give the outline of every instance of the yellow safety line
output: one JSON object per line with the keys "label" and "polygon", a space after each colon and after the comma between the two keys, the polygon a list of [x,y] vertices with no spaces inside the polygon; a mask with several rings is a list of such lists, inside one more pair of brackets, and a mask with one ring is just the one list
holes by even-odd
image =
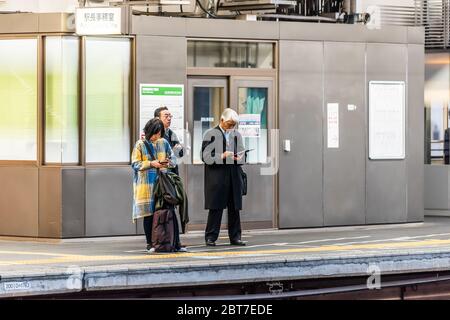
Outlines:
{"label": "yellow safety line", "polygon": [[29,255],[48,256],[57,256],[55,257],[66,256],[68,257],[73,256],[77,256],[79,255],[69,254],[57,253],[39,252],[35,252],[17,251],[0,251],[0,254],[4,254],[23,255]]}
{"label": "yellow safety line", "polygon": [[[372,244],[340,245],[328,245],[310,248],[273,249],[249,251],[232,251],[234,252],[225,251],[195,252],[181,253],[159,254],[147,254],[127,256],[101,255],[97,256],[77,255],[59,255],[53,258],[45,259],[35,259],[7,261],[0,261],[0,266],[49,264],[60,263],[93,262],[98,261],[127,261],[150,260],[157,260],[175,258],[183,258],[205,256],[203,257],[214,256],[239,256],[265,254],[281,254],[298,253],[321,252],[346,251],[351,250],[374,249],[385,249],[408,248],[430,246],[440,246],[450,244],[450,239],[444,240],[428,240],[412,242],[397,242]],[[32,253],[38,255],[42,253]]]}

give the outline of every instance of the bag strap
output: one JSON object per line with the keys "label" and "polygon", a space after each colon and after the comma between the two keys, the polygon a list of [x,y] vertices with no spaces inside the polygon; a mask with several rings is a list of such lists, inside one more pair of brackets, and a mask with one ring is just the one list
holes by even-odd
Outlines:
{"label": "bag strap", "polygon": [[152,147],[148,142],[147,140],[144,140],[144,143],[146,147],[147,151],[150,155],[152,159],[152,160],[156,160],[156,158],[153,152]]}

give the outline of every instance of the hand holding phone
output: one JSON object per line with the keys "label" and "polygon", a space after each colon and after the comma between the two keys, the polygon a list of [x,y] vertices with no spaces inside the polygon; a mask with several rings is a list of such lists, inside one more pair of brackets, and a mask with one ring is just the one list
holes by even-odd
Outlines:
{"label": "hand holding phone", "polygon": [[234,157],[238,157],[242,156],[248,152],[252,151],[253,150],[255,149],[246,149],[248,150],[243,150],[238,152],[234,154]]}
{"label": "hand holding phone", "polygon": [[165,160],[160,160],[159,163],[164,166],[165,166],[169,163],[168,159],[163,159]]}

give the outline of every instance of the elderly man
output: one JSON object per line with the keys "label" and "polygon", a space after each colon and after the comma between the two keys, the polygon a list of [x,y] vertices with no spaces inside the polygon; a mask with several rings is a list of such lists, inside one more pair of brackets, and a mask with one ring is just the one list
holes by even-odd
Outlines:
{"label": "elderly man", "polygon": [[242,138],[238,131],[234,129],[238,123],[239,119],[237,113],[233,110],[228,108],[222,113],[219,125],[207,131],[204,136],[202,146],[202,160],[205,164],[204,171],[204,185],[205,209],[209,209],[207,224],[205,232],[205,240],[207,246],[215,246],[215,242],[219,235],[223,210],[228,207],[228,233],[231,245],[245,245],[245,242],[241,241],[241,230],[240,215],[239,211],[242,207],[243,182],[241,165],[245,162],[245,153]]}
{"label": "elderly man", "polygon": [[[183,148],[176,134],[170,129],[171,121],[173,116],[172,115],[166,106],[157,108],[154,112],[154,117],[158,118],[162,121],[164,125],[165,133],[164,137],[169,143],[176,157],[179,158],[183,157]],[[175,168],[171,169],[174,173],[179,174],[178,165]]]}

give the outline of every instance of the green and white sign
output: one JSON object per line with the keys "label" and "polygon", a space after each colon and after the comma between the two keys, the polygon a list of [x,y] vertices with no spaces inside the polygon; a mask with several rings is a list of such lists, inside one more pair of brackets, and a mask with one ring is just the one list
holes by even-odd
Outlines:
{"label": "green and white sign", "polygon": [[184,85],[162,84],[140,84],[140,132],[142,132],[144,127],[148,120],[152,119],[154,116],[154,112],[157,108],[165,106],[168,108],[173,117],[170,128],[176,133],[181,143],[183,143],[184,137]]}

